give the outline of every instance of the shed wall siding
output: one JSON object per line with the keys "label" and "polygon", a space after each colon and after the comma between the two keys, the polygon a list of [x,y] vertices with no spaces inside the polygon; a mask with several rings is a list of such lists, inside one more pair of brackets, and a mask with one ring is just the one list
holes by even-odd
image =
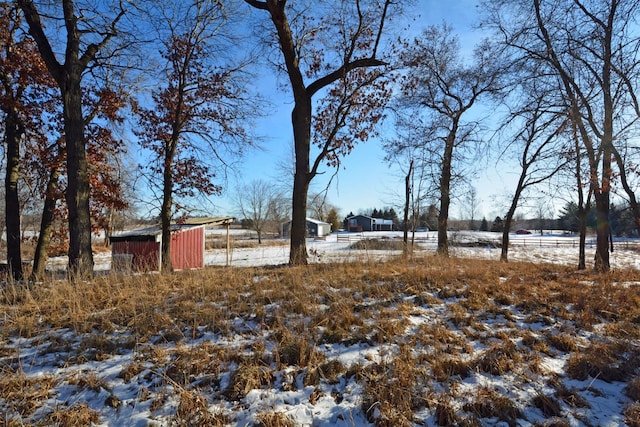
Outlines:
{"label": "shed wall siding", "polygon": [[159,263],[160,245],[158,242],[150,241],[118,241],[112,243],[112,254],[116,255],[121,254],[129,254],[133,256],[131,267],[136,270],[145,271],[154,271],[159,269]]}
{"label": "shed wall siding", "polygon": [[204,268],[204,227],[196,227],[198,228],[180,230],[172,234],[171,243],[171,258],[173,269],[179,269]]}

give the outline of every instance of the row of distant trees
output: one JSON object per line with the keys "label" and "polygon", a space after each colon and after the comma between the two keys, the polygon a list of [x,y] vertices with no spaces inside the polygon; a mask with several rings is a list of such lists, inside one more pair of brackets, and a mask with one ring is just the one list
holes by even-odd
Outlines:
{"label": "row of distant trees", "polygon": [[[237,196],[236,208],[240,214],[240,225],[244,228],[254,230],[261,244],[263,235],[280,236],[282,223],[289,220],[290,202],[283,194],[275,190],[276,187],[264,181],[258,180],[242,187]],[[568,202],[561,209],[557,218],[548,218],[541,209],[537,218],[514,218],[507,231],[514,232],[517,228],[542,232],[546,230],[559,230],[575,233],[580,233],[580,210],[575,202]],[[331,224],[331,230],[335,232],[341,229],[347,229],[348,218],[355,215],[352,211],[340,221],[338,208],[327,201],[323,194],[313,194],[308,202],[309,216]],[[633,212],[628,205],[611,205],[611,230],[613,236],[624,237],[638,236]],[[491,222],[485,216],[481,220],[469,219],[457,219],[450,222],[450,229],[478,231],[505,232],[505,220],[500,216],[496,216]],[[434,231],[438,229],[438,207],[434,204],[430,204],[419,217],[410,219],[406,224],[406,230],[413,231],[424,229]],[[398,216],[393,207],[360,210],[359,214],[393,221],[395,230],[405,230],[405,224]],[[592,233],[597,227],[596,212],[592,210],[587,214],[586,225]]]}
{"label": "row of distant trees", "polygon": [[[271,0],[95,2],[87,0],[38,1],[18,0],[0,3],[0,66],[2,129],[6,158],[5,200],[8,262],[15,278],[22,278],[20,231],[21,196],[27,188],[42,207],[33,275],[40,276],[51,236],[62,229],[51,226],[56,218],[67,218],[69,272],[74,278],[90,275],[93,269],[91,234],[98,226],[109,230],[112,213],[128,208],[127,188],[145,187],[163,228],[162,267],[170,270],[170,225],[188,214],[196,197],[220,195],[227,171],[258,139],[252,132],[252,119],[270,109],[254,88],[260,78],[274,73],[292,104],[291,124],[294,158],[288,194],[291,217],[290,265],[307,263],[305,236],[310,187],[318,175],[339,167],[356,144],[378,137],[384,117],[394,118],[395,135],[384,142],[388,160],[398,165],[405,175],[403,222],[422,217],[425,200],[437,200],[438,254],[447,256],[450,207],[462,182],[469,181],[486,152],[519,164],[518,177],[504,219],[507,231],[524,196],[555,178],[579,207],[581,241],[580,268],[584,268],[584,244],[588,212],[595,212],[597,226],[596,270],[608,271],[612,189],[625,199],[640,229],[640,208],[636,200],[638,152],[634,146],[640,114],[637,90],[640,74],[639,31],[635,21],[640,9],[640,0],[485,0],[477,10],[486,38],[473,47],[462,45],[449,25],[430,26],[414,36],[402,29],[415,8],[393,0],[341,0],[329,2]],[[143,158],[134,177],[127,176],[122,154],[128,149]],[[508,260],[508,234],[504,232],[502,260]]]}

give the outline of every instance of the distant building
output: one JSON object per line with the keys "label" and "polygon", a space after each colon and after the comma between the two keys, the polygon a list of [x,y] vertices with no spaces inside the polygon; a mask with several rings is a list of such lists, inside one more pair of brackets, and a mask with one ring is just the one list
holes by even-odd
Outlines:
{"label": "distant building", "polygon": [[393,220],[389,220],[380,218],[375,218],[364,215],[355,215],[347,218],[347,231],[353,232],[372,231],[393,231],[394,227]]}
{"label": "distant building", "polygon": [[[323,237],[331,233],[331,224],[311,218],[306,218],[306,237]],[[282,233],[283,237],[290,236],[291,224],[291,220],[282,224]]]}

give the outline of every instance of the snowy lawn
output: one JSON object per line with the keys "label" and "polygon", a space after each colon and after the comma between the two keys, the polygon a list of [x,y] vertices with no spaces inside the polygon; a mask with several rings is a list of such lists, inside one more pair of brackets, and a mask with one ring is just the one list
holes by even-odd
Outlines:
{"label": "snowy lawn", "polygon": [[[207,269],[170,275],[102,276],[89,283],[73,285],[63,281],[44,284],[32,289],[5,285],[0,296],[0,410],[3,425],[87,425],[124,426],[172,425],[295,426],[409,426],[413,425],[598,426],[640,425],[640,274],[634,250],[615,250],[612,259],[615,271],[607,276],[574,270],[576,248],[534,245],[539,236],[528,236],[532,245],[511,248],[511,259],[538,263],[498,263],[499,249],[490,247],[456,247],[450,260],[433,257],[435,241],[431,232],[419,238],[421,249],[410,263],[392,257],[399,252],[351,248],[355,241],[339,241],[335,235],[324,241],[309,241],[309,251],[316,264],[303,268],[271,267],[288,261],[287,246],[266,246],[233,250],[232,266],[266,265],[270,267],[224,268],[224,250],[208,251]],[[98,264],[109,266],[106,256]]]}

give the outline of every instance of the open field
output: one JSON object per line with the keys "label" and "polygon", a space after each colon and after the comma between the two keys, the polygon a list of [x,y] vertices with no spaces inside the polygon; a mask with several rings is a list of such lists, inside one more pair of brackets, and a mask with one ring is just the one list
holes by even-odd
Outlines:
{"label": "open field", "polygon": [[[335,233],[322,240],[308,239],[307,244],[311,263],[356,261],[372,262],[400,255],[402,232],[367,232],[363,233]],[[544,235],[537,234],[525,235],[512,234],[509,255],[510,259],[518,261],[543,262],[567,265],[577,265],[578,249],[578,237],[555,231],[546,231]],[[452,244],[450,252],[456,257],[496,260],[500,258],[501,233],[471,232],[449,232],[449,238]],[[231,265],[236,266],[276,265],[288,263],[289,247],[284,240],[272,240],[250,247],[245,243],[232,248]],[[640,240],[615,241],[611,260],[612,268],[640,269]],[[437,235],[434,231],[415,233],[415,256],[428,256],[434,254],[437,246]],[[226,252],[223,248],[206,251],[205,264],[223,266],[226,262]],[[587,248],[587,263],[594,259],[595,249],[594,237],[589,237]]]}
{"label": "open field", "polygon": [[[640,425],[640,271],[619,267],[607,276],[577,271],[563,264],[516,262],[506,264],[484,259],[443,259],[422,253],[409,262],[364,249],[362,262],[331,262],[326,255],[323,261],[303,268],[275,267],[210,268],[164,275],[100,276],[90,283],[49,282],[30,289],[6,284],[0,296],[0,411],[3,425],[74,425],[145,426],[149,425],[364,426],[456,425],[467,426],[597,426]],[[491,250],[487,248],[458,248],[455,255]]]}

